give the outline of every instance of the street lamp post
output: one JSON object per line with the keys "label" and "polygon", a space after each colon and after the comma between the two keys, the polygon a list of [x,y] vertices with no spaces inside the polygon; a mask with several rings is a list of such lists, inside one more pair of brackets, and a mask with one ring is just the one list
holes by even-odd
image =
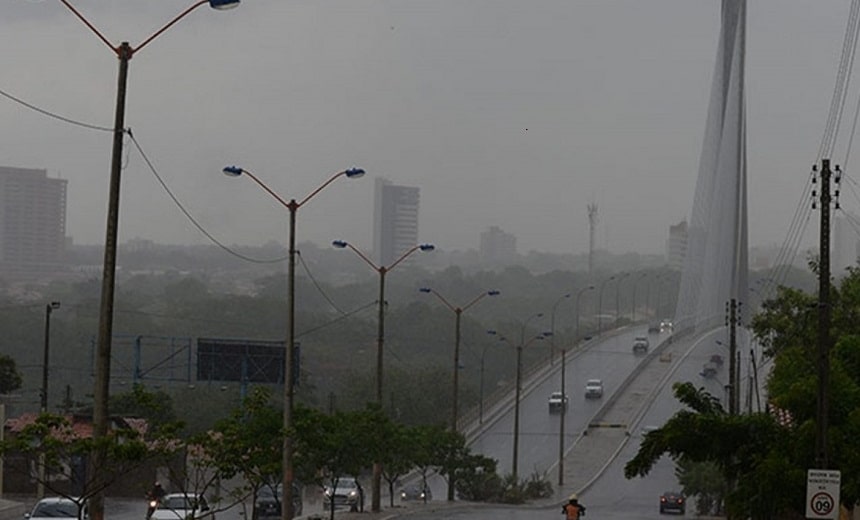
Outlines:
{"label": "street lamp post", "polygon": [[[559,487],[563,485],[564,459],[564,449],[565,421],[567,406],[567,402],[565,376],[565,366],[566,350],[562,347],[561,356],[561,382],[560,382],[563,405],[561,409],[559,427],[559,447],[558,470],[558,483]],[[578,290],[575,301],[575,313],[573,343],[574,348],[578,343],[579,330],[580,298],[584,292],[595,289],[593,284]]]}
{"label": "street lamp post", "polygon": [[606,279],[601,283],[599,291],[598,304],[598,335],[602,335],[602,309],[603,291],[606,284],[607,283],[615,279],[615,274]]}
{"label": "street lamp post", "polygon": [[[436,247],[431,244],[417,244],[406,251],[389,266],[379,266],[360,250],[348,242],[341,240],[335,240],[331,244],[337,248],[349,248],[366,263],[379,274],[378,318],[377,343],[376,390],[377,403],[382,407],[383,399],[383,351],[384,341],[385,275],[416,251],[433,251]],[[382,470],[381,463],[375,462],[373,469],[372,496],[372,512],[378,512],[381,508],[381,497],[380,493]]]}
{"label": "street lamp post", "polygon": [[554,303],[552,307],[551,313],[550,338],[550,361],[552,366],[554,361],[555,339],[555,321],[556,311],[559,304],[565,299],[569,299],[571,295],[568,293],[559,297]]}
{"label": "street lamp post", "polygon": [[620,326],[620,319],[621,315],[620,304],[620,294],[621,280],[627,277],[631,273],[622,273],[618,278],[616,284],[616,311],[615,326],[618,327]]}
{"label": "street lamp post", "polygon": [[[501,293],[497,290],[489,290],[481,293],[464,306],[454,306],[443,296],[439,293],[431,288],[419,288],[420,292],[432,294],[438,298],[445,306],[455,313],[455,334],[454,353],[452,407],[451,429],[454,433],[458,431],[458,394],[459,372],[459,359],[461,335],[461,317],[464,312],[484,298],[488,296],[496,296]],[[455,481],[453,473],[448,480],[448,501],[454,501],[454,489]]]}
{"label": "street lamp post", "polygon": [[363,169],[354,167],[337,172],[298,203],[295,198],[287,201],[271,189],[249,170],[236,166],[229,166],[222,169],[224,174],[232,177],[247,176],[289,211],[288,282],[288,323],[287,340],[284,365],[284,406],[283,417],[284,433],[282,455],[283,459],[282,492],[282,519],[287,520],[293,519],[293,484],[294,480],[292,436],[291,430],[294,405],[294,391],[296,374],[295,317],[295,235],[297,211],[317,194],[337,179],[343,176],[350,178],[359,178],[366,173]]}
{"label": "street lamp post", "polygon": [[[526,342],[525,337],[525,331],[529,322],[535,319],[543,317],[543,313],[537,313],[525,320],[521,328],[520,341],[516,346],[516,369],[515,392],[514,426],[513,437],[512,474],[515,480],[518,474],[518,452],[519,430],[520,406],[522,367],[522,353],[524,348],[537,340],[541,340],[550,334],[539,334],[532,338]],[[496,331],[488,331],[493,335]],[[507,341],[503,336],[499,339]]]}
{"label": "street lamp post", "polygon": [[[76,9],[66,0],[59,1],[83,22],[98,38],[114,52],[119,59],[119,65],[108,200],[108,207],[100,305],[93,407],[93,438],[97,440],[107,435],[107,405],[109,395],[111,344],[114,300],[121,173],[123,160],[122,156],[128,69],[130,59],[150,42],[198,7],[208,3],[214,9],[222,10],[237,6],[240,0],[199,0],[151,35],[135,48],[125,41],[118,46],[112,44]],[[105,458],[104,450],[98,449],[93,454],[90,467],[97,492],[89,499],[89,510],[92,520],[104,520],[104,498],[101,467]]]}
{"label": "street lamp post", "polygon": [[480,363],[479,393],[479,424],[483,424],[483,412],[484,400],[483,396],[484,388],[484,377],[485,361],[485,357],[487,350],[492,344],[485,345],[482,351]]}
{"label": "street lamp post", "polygon": [[631,322],[634,323],[636,322],[637,306],[637,292],[640,281],[648,276],[648,272],[644,272],[634,281],[633,296],[633,303],[631,313]]}
{"label": "street lamp post", "polygon": [[[50,320],[52,311],[60,307],[60,302],[54,301],[46,305],[46,311],[44,335],[44,342],[42,372],[42,381],[40,393],[40,413],[48,413],[48,387],[50,340]],[[39,465],[38,469],[39,477],[37,481],[37,498],[43,498],[45,489],[45,462],[44,453],[39,456]]]}

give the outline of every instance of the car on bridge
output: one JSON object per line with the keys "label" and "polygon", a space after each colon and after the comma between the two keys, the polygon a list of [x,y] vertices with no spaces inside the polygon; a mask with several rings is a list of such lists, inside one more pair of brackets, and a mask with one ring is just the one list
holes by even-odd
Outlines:
{"label": "car on bridge", "polygon": [[568,406],[568,396],[560,392],[553,392],[548,399],[548,403],[549,413],[561,413],[562,410],[566,410]]}
{"label": "car on bridge", "polygon": [[604,390],[602,380],[598,379],[589,379],[586,383],[585,392],[585,396],[587,399],[596,398],[602,398]]}
{"label": "car on bridge", "polygon": [[648,338],[643,336],[639,336],[634,339],[632,348],[633,352],[637,354],[642,354],[647,353],[650,345]]}
{"label": "car on bridge", "polygon": [[672,491],[664,492],[660,497],[660,514],[665,514],[669,512],[680,513],[678,514],[685,515],[685,497],[679,493]]}

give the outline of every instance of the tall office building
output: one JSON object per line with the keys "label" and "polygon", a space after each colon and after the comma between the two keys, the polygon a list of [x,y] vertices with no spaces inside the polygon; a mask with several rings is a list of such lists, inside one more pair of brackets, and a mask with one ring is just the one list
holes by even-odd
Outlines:
{"label": "tall office building", "polygon": [[687,222],[685,220],[677,224],[670,226],[669,235],[667,242],[667,263],[670,268],[679,270],[683,267],[684,261],[687,251],[688,235]]}
{"label": "tall office building", "polygon": [[65,249],[67,180],[48,178],[46,170],[8,167],[0,167],[0,274],[9,275],[56,271],[62,262]]}
{"label": "tall office building", "polygon": [[497,226],[492,226],[480,234],[480,255],[482,262],[492,265],[507,265],[515,262],[517,256],[516,243],[516,237],[512,234],[506,232]]}
{"label": "tall office building", "polygon": [[860,220],[852,213],[846,212],[841,215],[837,215],[833,217],[833,222],[831,268],[834,277],[840,278],[846,275],[848,267],[858,267],[858,234],[857,229],[860,228]]}
{"label": "tall office building", "polygon": [[395,261],[404,253],[418,243],[418,236],[419,188],[395,185],[383,178],[375,178],[373,239],[374,243],[374,252],[379,265],[388,266]]}

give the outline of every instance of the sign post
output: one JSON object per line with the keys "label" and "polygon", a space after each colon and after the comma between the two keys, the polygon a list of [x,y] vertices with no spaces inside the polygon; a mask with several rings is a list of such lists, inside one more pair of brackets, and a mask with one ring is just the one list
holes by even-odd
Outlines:
{"label": "sign post", "polygon": [[840,490],[841,474],[839,470],[809,469],[807,474],[806,519],[823,519],[838,520],[840,508]]}

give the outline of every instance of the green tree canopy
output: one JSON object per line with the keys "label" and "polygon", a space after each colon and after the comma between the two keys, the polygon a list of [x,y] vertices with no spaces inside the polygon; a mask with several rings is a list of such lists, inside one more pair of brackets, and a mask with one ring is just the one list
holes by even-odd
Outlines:
{"label": "green tree canopy", "polygon": [[21,388],[22,384],[22,379],[14,359],[7,355],[0,355],[0,394],[7,394],[12,392]]}

